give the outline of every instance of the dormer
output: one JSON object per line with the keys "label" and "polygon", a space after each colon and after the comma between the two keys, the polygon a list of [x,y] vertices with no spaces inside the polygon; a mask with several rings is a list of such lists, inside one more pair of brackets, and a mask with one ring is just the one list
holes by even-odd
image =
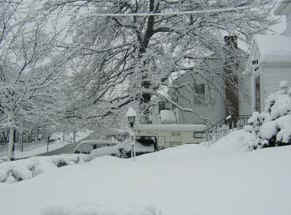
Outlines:
{"label": "dormer", "polygon": [[282,34],[286,36],[291,37],[291,1],[289,0],[282,0],[278,5],[277,9],[274,12],[274,14],[280,16],[285,15],[286,17],[286,22],[287,26],[285,30]]}

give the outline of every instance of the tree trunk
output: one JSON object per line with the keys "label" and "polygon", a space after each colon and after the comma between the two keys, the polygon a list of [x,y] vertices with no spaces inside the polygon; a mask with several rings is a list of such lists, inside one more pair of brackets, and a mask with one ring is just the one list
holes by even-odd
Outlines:
{"label": "tree trunk", "polygon": [[9,161],[14,160],[14,143],[15,145],[14,140],[14,130],[15,130],[14,128],[10,128],[9,131],[9,138],[8,153],[8,159]]}
{"label": "tree trunk", "polygon": [[21,151],[23,152],[24,151],[23,140],[23,132],[20,133],[20,137]]}
{"label": "tree trunk", "polygon": [[[139,111],[141,115],[140,118],[141,124],[151,124],[149,107],[150,105],[152,94],[151,92],[152,88],[152,72],[154,71],[149,71],[150,69],[150,63],[151,65],[150,59],[145,60],[144,58],[141,63],[142,68],[141,75],[141,84],[142,94],[139,103]],[[144,35],[140,38],[144,38],[140,41],[139,60],[143,58],[145,53],[146,53],[149,42],[154,34],[155,17],[153,16],[149,16],[151,17],[148,17],[146,29]],[[149,12],[154,12],[155,8],[155,0],[150,0],[149,3]]]}
{"label": "tree trunk", "polygon": [[73,131],[73,144],[77,143],[76,142],[76,136],[77,132],[75,131]]}

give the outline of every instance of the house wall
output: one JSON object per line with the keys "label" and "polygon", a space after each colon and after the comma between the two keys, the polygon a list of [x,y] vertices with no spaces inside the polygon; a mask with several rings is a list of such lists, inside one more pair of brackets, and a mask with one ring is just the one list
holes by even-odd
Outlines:
{"label": "house wall", "polygon": [[205,100],[198,104],[195,99],[195,95],[193,91],[190,87],[183,87],[179,89],[179,93],[177,97],[177,101],[179,105],[185,108],[191,108],[194,112],[187,112],[178,110],[178,123],[183,124],[205,124],[207,121],[213,124],[225,118],[224,97],[224,82],[222,76],[209,77],[211,76],[202,78],[198,75],[193,77],[191,73],[187,73],[180,77],[179,80],[174,84],[179,85],[188,83],[189,85],[193,84],[194,78],[200,85],[201,83],[205,84]]}
{"label": "house wall", "polygon": [[254,107],[253,106],[253,102],[254,96],[253,98],[255,84],[254,79],[252,75],[244,75],[246,76],[242,76],[239,82],[239,114],[242,115],[250,115],[253,111]]}
{"label": "house wall", "polygon": [[[251,115],[255,110],[256,112],[256,78],[260,78],[260,74],[262,73],[262,69],[259,64],[261,59],[260,52],[258,48],[257,44],[254,39],[253,41],[250,50],[250,54],[248,59],[246,63],[244,75],[240,78],[239,86],[240,90],[239,100],[240,104],[240,115]],[[262,100],[261,103],[262,105]]]}
{"label": "house wall", "polygon": [[286,21],[287,25],[284,33],[282,34],[290,37],[291,37],[291,12],[288,12],[290,13],[286,15]]}

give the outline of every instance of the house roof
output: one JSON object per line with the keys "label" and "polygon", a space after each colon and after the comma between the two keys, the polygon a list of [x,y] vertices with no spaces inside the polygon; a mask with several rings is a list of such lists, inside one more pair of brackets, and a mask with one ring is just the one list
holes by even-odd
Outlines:
{"label": "house roof", "polygon": [[286,15],[291,13],[291,1],[289,0],[282,0],[278,3],[278,7],[275,9],[274,14],[277,15]]}
{"label": "house roof", "polygon": [[290,63],[291,65],[291,45],[290,47],[291,41],[291,37],[289,37],[281,35],[271,36],[263,35],[259,35],[255,37],[255,41],[258,47],[261,57],[261,62],[276,63]]}

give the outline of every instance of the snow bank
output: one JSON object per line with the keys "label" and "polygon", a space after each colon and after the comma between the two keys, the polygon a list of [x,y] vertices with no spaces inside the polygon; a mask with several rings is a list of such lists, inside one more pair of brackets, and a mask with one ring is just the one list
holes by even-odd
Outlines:
{"label": "snow bank", "polygon": [[107,205],[99,204],[79,204],[76,206],[67,207],[61,206],[53,206],[43,209],[41,215],[162,215],[162,212],[160,210],[153,206],[143,206],[137,207],[137,206],[114,208],[116,207],[111,207]]}
{"label": "snow bank", "polygon": [[251,134],[244,130],[237,130],[239,131],[234,131],[230,133],[213,144],[211,145],[210,149],[216,151],[216,152],[229,153],[238,152],[249,151],[249,147],[251,142],[253,142],[255,137]]}
{"label": "snow bank", "polygon": [[[291,207],[290,201],[291,195],[291,173],[290,169],[291,157],[291,146],[264,149],[251,152],[245,152],[230,154],[222,154],[203,146],[191,144],[168,149],[157,152],[136,157],[135,161],[131,159],[122,159],[111,157],[100,157],[84,164],[68,166],[19,183],[11,184],[0,184],[0,214],[18,215],[22,214],[37,215],[141,215],[161,214],[172,215],[211,215],[215,214],[232,215],[272,215],[276,214],[285,215],[290,215]],[[148,212],[146,208],[147,204],[158,209],[152,213]],[[236,132],[238,140],[240,135]]]}
{"label": "snow bank", "polygon": [[78,164],[84,162],[89,161],[88,157],[84,155],[59,155],[61,156],[41,157],[37,157],[26,159],[11,162],[7,162],[0,164],[0,183],[12,183],[21,181],[29,179],[34,177],[38,175],[55,169],[64,166]]}

